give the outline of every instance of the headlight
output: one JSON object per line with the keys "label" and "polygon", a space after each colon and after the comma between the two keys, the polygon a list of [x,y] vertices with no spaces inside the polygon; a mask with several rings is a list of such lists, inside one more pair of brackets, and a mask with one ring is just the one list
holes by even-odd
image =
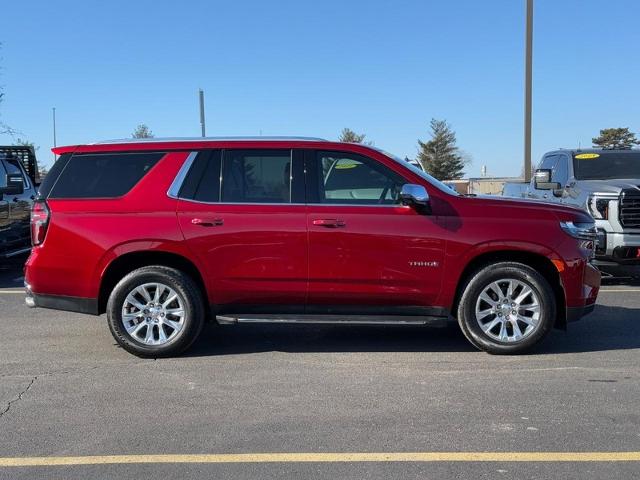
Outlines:
{"label": "headlight", "polygon": [[563,231],[575,239],[579,240],[578,245],[583,254],[591,261],[595,256],[595,252],[597,232],[594,222],[575,222],[568,221],[559,223]]}
{"label": "headlight", "polygon": [[577,239],[594,241],[596,238],[596,231],[595,224],[591,222],[586,223],[578,222],[564,221],[559,224],[564,232]]}
{"label": "headlight", "polygon": [[588,209],[592,216],[596,219],[609,219],[609,212],[610,202],[617,200],[618,196],[605,196],[596,194],[591,196],[590,196],[587,202]]}

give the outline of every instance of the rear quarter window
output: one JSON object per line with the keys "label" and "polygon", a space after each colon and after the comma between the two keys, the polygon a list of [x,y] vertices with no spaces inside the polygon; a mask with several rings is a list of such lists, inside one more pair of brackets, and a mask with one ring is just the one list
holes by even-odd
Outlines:
{"label": "rear quarter window", "polygon": [[60,156],[55,162],[45,177],[38,189],[39,197],[44,198],[48,197],[54,185],[58,179],[61,173],[71,157],[71,153],[67,153]]}
{"label": "rear quarter window", "polygon": [[[114,198],[122,196],[129,192],[165,154],[157,152],[149,153],[81,154],[73,155],[63,168],[49,194],[49,198]],[[44,197],[44,192],[40,192]]]}

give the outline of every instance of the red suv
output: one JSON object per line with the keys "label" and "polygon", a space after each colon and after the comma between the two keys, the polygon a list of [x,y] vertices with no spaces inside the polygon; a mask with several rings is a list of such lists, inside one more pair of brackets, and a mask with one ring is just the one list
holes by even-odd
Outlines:
{"label": "red suv", "polygon": [[100,315],[105,312],[111,332],[121,346],[135,355],[155,357],[179,354],[193,343],[207,318],[224,324],[244,322],[310,322],[443,325],[455,317],[471,344],[490,353],[518,353],[538,343],[553,327],[564,328],[593,309],[601,278],[590,262],[594,253],[594,221],[580,209],[540,202],[460,195],[412,165],[374,147],[308,138],[256,138],[116,141],[56,148],[59,158],[41,186],[31,217],[33,250],[24,270],[28,305]]}

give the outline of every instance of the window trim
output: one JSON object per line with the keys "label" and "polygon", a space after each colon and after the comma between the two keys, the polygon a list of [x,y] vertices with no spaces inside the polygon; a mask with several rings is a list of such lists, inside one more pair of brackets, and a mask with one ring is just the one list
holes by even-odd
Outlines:
{"label": "window trim", "polygon": [[183,164],[176,175],[167,192],[167,196],[174,199],[178,199],[180,198],[179,194],[186,177],[192,166],[199,152],[195,151],[191,151],[186,158]]}

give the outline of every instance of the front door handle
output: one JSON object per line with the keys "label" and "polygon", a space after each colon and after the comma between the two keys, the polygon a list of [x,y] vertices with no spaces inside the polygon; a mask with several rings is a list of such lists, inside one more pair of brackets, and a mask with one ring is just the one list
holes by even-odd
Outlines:
{"label": "front door handle", "polygon": [[191,221],[192,224],[195,225],[207,227],[216,226],[220,226],[224,224],[224,220],[222,218],[218,218],[207,220],[199,218],[193,218]]}
{"label": "front door handle", "polygon": [[335,228],[342,227],[346,226],[346,224],[343,220],[335,219],[315,219],[317,220],[313,220],[312,224],[316,226],[321,226],[329,228]]}

